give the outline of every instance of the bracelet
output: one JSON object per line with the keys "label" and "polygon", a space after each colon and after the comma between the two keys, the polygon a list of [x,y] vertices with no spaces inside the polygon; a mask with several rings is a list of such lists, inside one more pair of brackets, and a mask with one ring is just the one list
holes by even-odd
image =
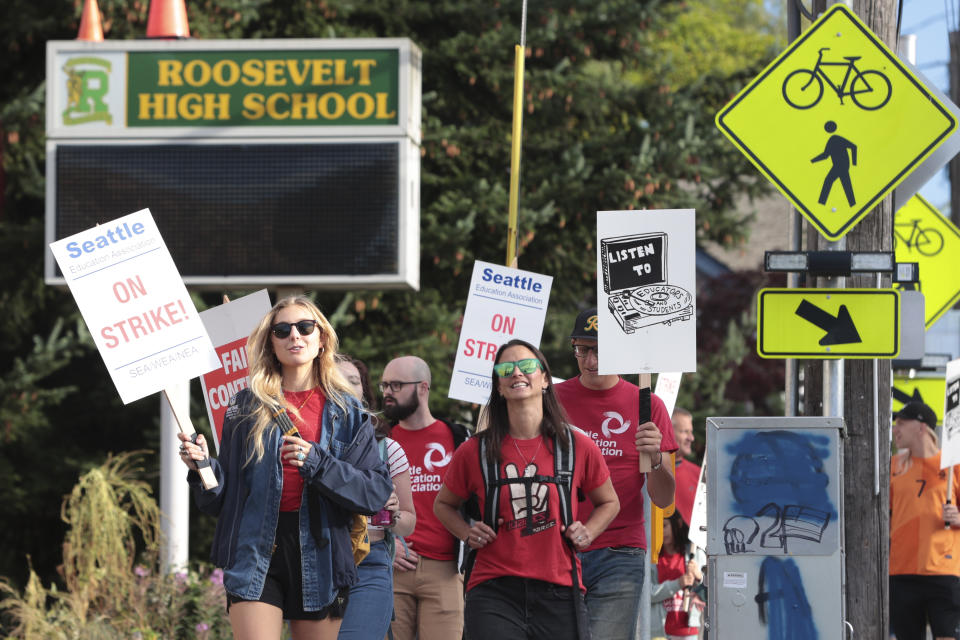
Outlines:
{"label": "bracelet", "polygon": [[662,464],[662,452],[658,450],[658,455],[659,455],[657,463],[651,466],[651,470],[655,471],[661,468]]}

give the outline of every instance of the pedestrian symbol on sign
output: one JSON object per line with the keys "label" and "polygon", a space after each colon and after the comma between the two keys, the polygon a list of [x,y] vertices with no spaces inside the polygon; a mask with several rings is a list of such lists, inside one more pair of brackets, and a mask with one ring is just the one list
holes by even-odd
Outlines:
{"label": "pedestrian symbol on sign", "polygon": [[[831,135],[827,142],[823,152],[810,160],[814,163],[830,158],[832,165],[825,178],[820,193],[819,204],[825,205],[834,181],[839,179],[850,207],[855,206],[855,201],[850,174],[850,165],[857,165],[857,147],[853,143],[839,135]],[[837,124],[833,121],[827,121],[824,126],[825,131],[831,134],[837,130]],[[848,158],[848,149],[851,154]]]}

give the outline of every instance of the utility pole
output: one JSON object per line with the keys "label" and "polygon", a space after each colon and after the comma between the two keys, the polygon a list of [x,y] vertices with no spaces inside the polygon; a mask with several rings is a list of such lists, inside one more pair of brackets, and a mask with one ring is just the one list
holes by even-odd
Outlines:
{"label": "utility pole", "polygon": [[[845,583],[845,617],[853,628],[853,637],[860,639],[889,640],[889,610],[888,576],[889,558],[889,495],[891,400],[891,360],[845,360],[842,370],[842,399],[828,404],[840,406],[846,426],[844,441]],[[893,215],[892,198],[888,196],[846,236],[846,250],[855,252],[892,251],[892,231]],[[897,51],[896,0],[852,0],[848,5],[866,25],[893,51]],[[829,379],[839,372],[820,361],[804,361],[804,415],[828,415],[824,403],[824,374],[831,385],[836,381]],[[890,288],[890,275],[879,277],[873,274],[847,277],[845,287]],[[808,225],[807,248],[811,250],[828,248],[825,240]],[[813,9],[817,16],[827,9],[828,0],[814,0]]]}

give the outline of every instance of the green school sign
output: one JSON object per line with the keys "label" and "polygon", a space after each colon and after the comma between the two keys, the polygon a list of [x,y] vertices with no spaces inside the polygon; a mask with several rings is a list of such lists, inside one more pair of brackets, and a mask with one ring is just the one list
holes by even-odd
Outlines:
{"label": "green school sign", "polygon": [[55,137],[143,137],[158,129],[190,135],[215,135],[218,130],[229,136],[259,135],[282,136],[285,129],[293,135],[408,135],[419,140],[419,125],[411,132],[408,123],[419,122],[419,92],[410,88],[419,85],[419,52],[408,39],[364,40],[335,40],[189,41],[162,41],[52,42],[48,44],[48,131]]}
{"label": "green school sign", "polygon": [[128,57],[127,123],[130,127],[227,125],[231,126],[364,125],[397,124],[398,55],[396,50],[326,52],[304,51],[145,53],[130,53]]}

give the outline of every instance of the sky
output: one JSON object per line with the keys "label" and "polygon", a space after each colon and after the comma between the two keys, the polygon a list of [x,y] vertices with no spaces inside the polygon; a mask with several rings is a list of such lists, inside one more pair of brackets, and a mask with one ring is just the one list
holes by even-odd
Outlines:
{"label": "sky", "polygon": [[[949,58],[948,37],[948,9],[956,25],[956,13],[960,0],[903,0],[903,13],[901,19],[901,35],[917,34],[917,57],[916,66],[926,77],[942,91],[949,96],[949,85],[948,62]],[[936,207],[945,215],[949,215],[949,182],[945,169],[920,189],[920,194]]]}

